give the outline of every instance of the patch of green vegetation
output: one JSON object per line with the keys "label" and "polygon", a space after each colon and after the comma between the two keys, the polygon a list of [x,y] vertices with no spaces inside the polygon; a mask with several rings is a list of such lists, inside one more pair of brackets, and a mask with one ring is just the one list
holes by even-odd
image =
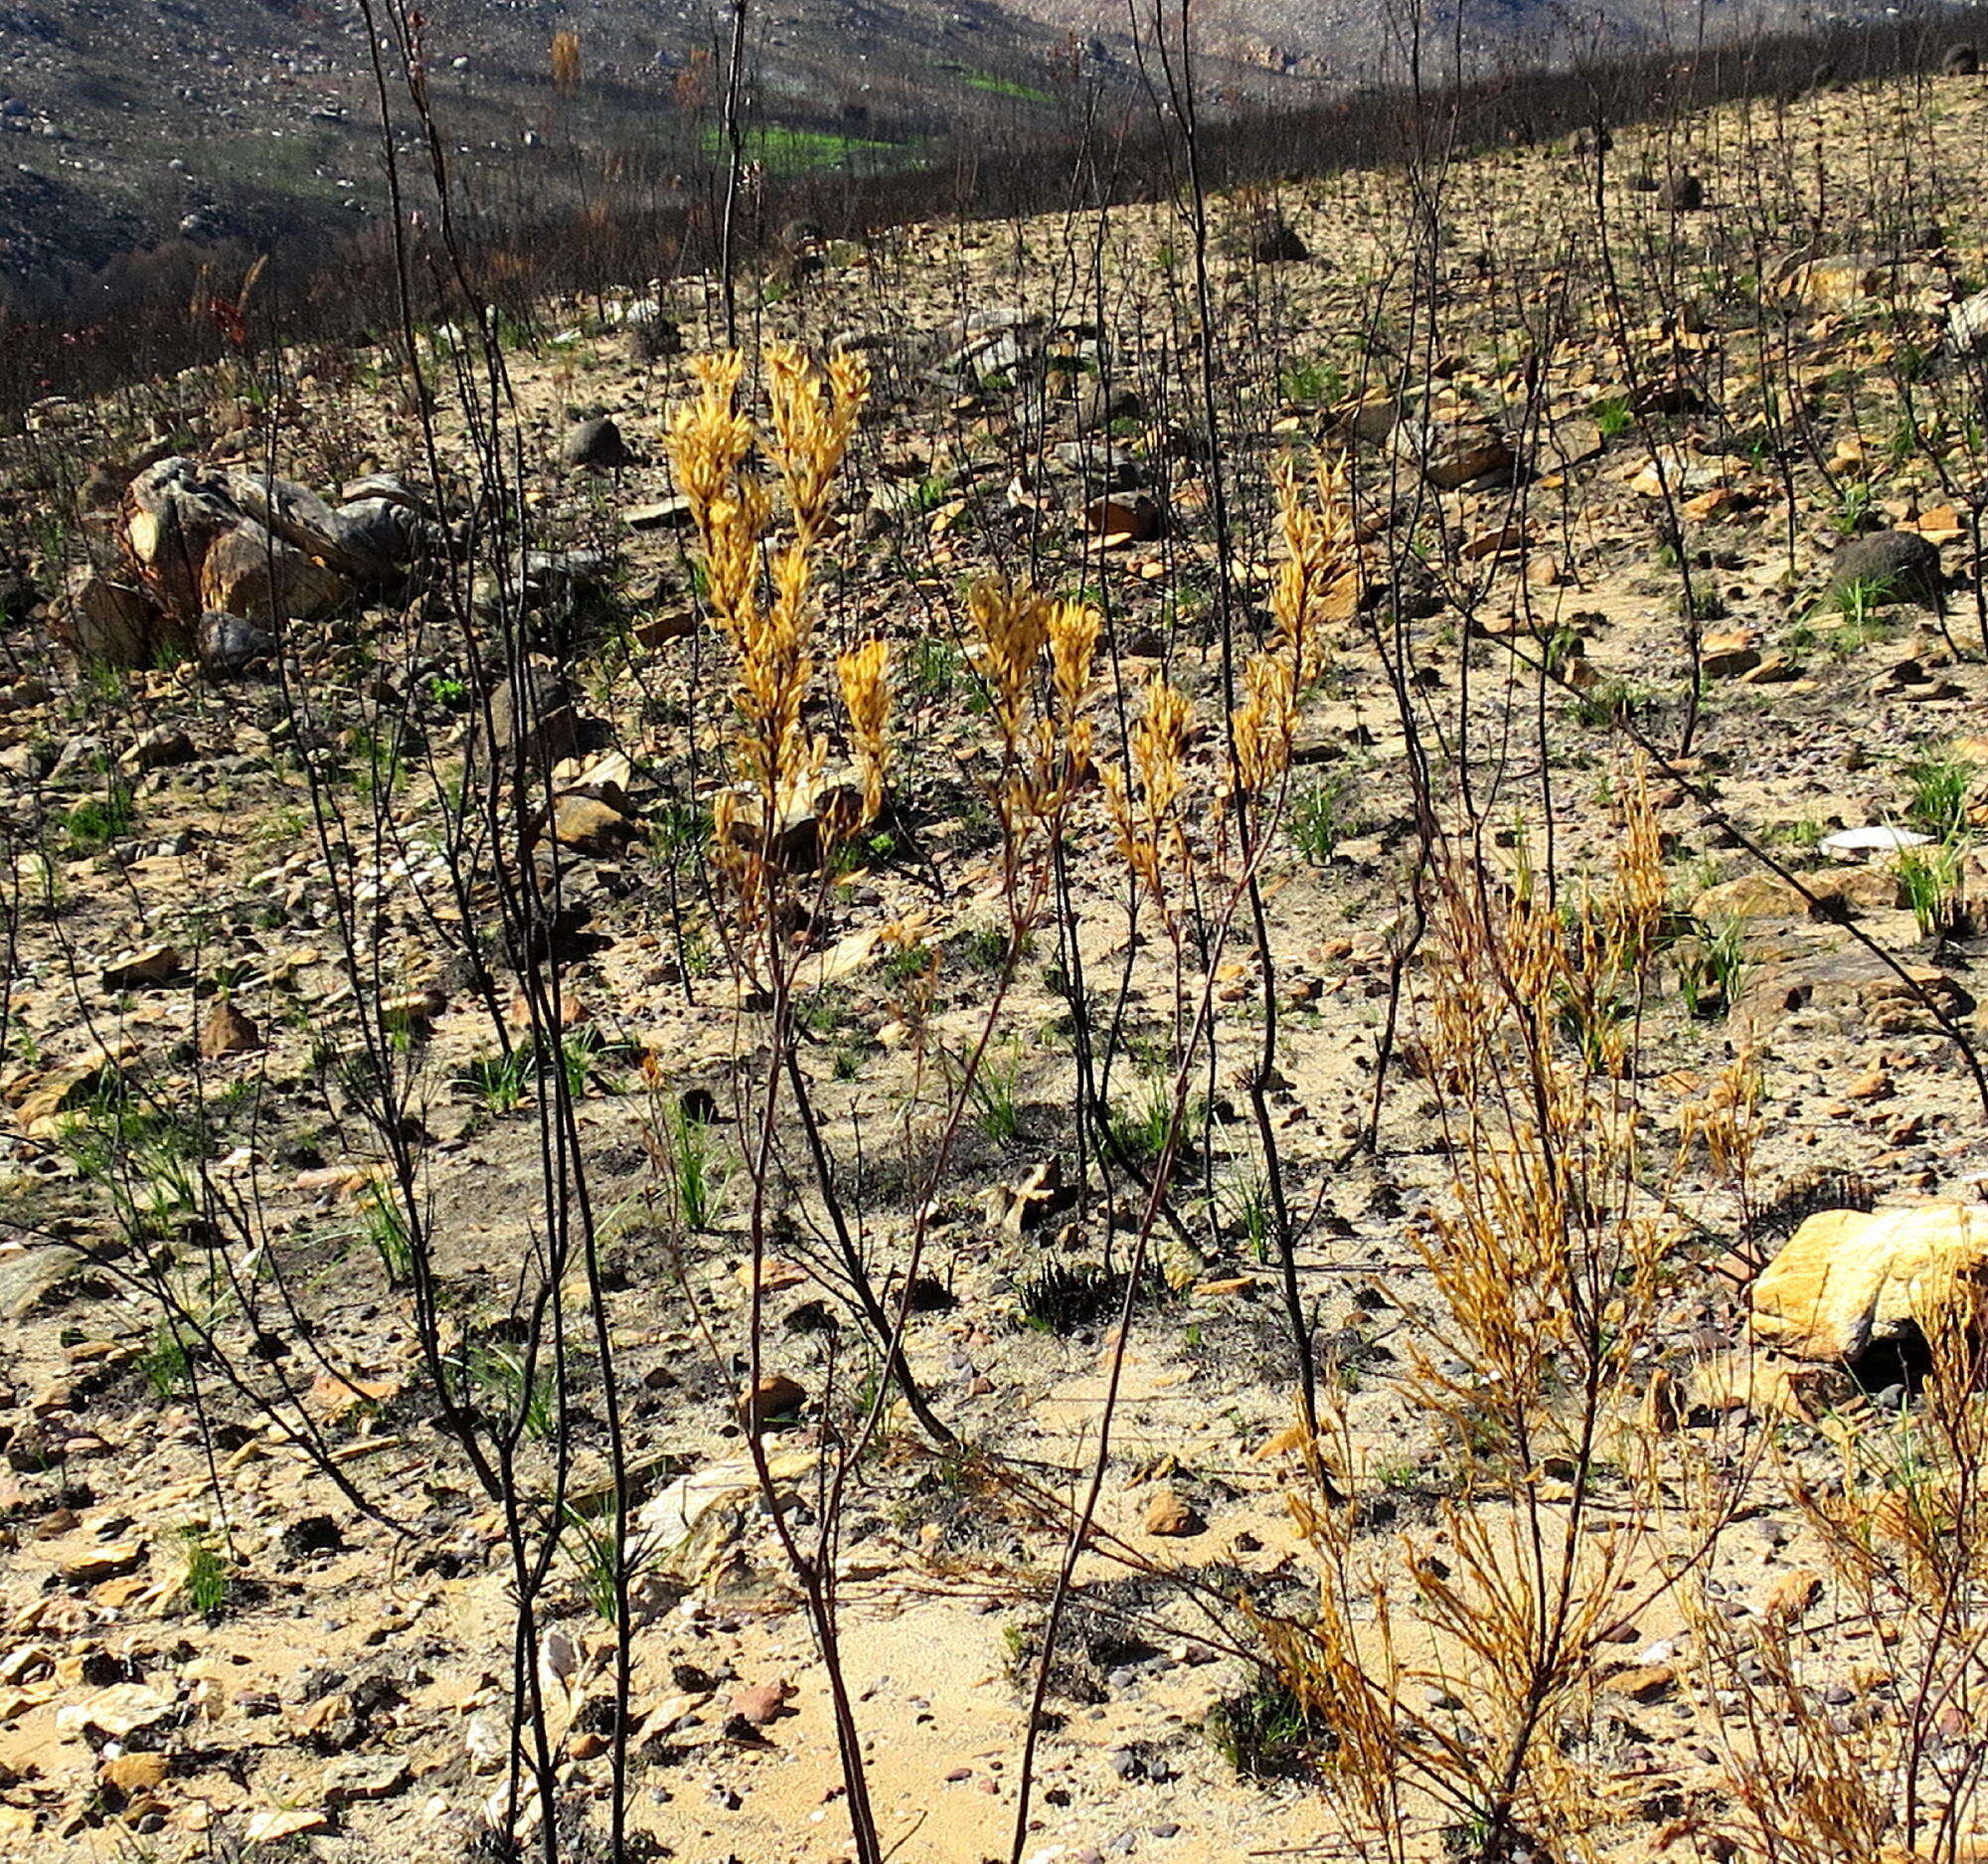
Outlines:
{"label": "patch of green vegetation", "polygon": [[1634,424],[1633,411],[1627,397],[1604,397],[1590,404],[1589,413],[1604,440],[1616,438],[1628,431]]}
{"label": "patch of green vegetation", "polygon": [[1211,1743],[1238,1774],[1254,1779],[1283,1778],[1302,1773],[1311,1762],[1326,1734],[1287,1683],[1266,1672],[1251,1688],[1219,1702],[1210,1712],[1206,1726]]}
{"label": "patch of green vegetation", "polygon": [[104,1190],[121,1224],[134,1237],[166,1237],[195,1205],[200,1162],[214,1155],[214,1139],[204,1112],[198,1107],[161,1105],[118,1081],[66,1121],[59,1142],[81,1177]]}
{"label": "patch of green vegetation", "polygon": [[1318,867],[1330,863],[1341,840],[1352,830],[1355,815],[1350,805],[1355,784],[1349,772],[1335,773],[1295,797],[1289,808],[1288,829],[1294,845],[1306,861]]}
{"label": "patch of green vegetation", "polygon": [[101,797],[86,797],[73,807],[65,820],[64,831],[71,854],[80,857],[101,853],[132,832],[135,824],[134,792],[130,785],[122,781],[110,781]]}
{"label": "patch of green vegetation", "polygon": [[1049,92],[1022,83],[954,65],[943,68],[957,74],[968,86],[988,93],[1039,104],[1051,104],[1055,100]]}
{"label": "patch of green vegetation", "polygon": [[[870,156],[903,163],[916,154],[911,145],[842,135],[837,133],[768,123],[749,131],[744,139],[744,156],[771,176],[784,176],[853,165],[858,156]],[[723,158],[728,152],[722,130],[714,125],[705,132],[704,144],[707,155]],[[868,164],[872,167],[886,165],[882,159]]]}
{"label": "patch of green vegetation", "polygon": [[1343,371],[1336,365],[1320,359],[1288,365],[1279,376],[1279,388],[1282,398],[1288,402],[1327,406],[1342,399],[1346,391],[1346,379]]}
{"label": "patch of green vegetation", "polygon": [[1968,825],[1968,809],[1977,767],[1972,762],[1947,753],[1933,752],[1905,761],[1901,769],[1910,789],[1905,812],[1911,826],[1941,841],[1960,835]]}
{"label": "patch of green vegetation", "polygon": [[1931,940],[1961,931],[1964,915],[1960,893],[1962,847],[1956,840],[1902,851],[1898,865],[1899,876],[1921,937]]}
{"label": "patch of green vegetation", "polygon": [[190,1611],[204,1618],[212,1618],[220,1614],[228,1603],[232,1588],[232,1578],[227,1561],[214,1545],[204,1528],[189,1527],[181,1531],[185,1564],[179,1592]]}

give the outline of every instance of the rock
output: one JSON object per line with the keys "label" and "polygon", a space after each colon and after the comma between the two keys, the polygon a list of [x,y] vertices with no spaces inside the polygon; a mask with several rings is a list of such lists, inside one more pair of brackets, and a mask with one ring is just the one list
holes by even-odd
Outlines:
{"label": "rock", "polygon": [[261,1048],[262,1042],[257,1026],[227,997],[217,999],[203,1022],[198,1039],[199,1052],[203,1058],[216,1059],[252,1052]]}
{"label": "rock", "polygon": [[1821,900],[1835,911],[1847,915],[1898,910],[1905,904],[1905,886],[1897,872],[1860,867],[1816,877],[1812,887]]}
{"label": "rock", "polygon": [[1931,607],[1940,606],[1944,589],[1939,549],[1916,531],[1894,530],[1853,539],[1840,546],[1830,558],[1826,595],[1836,595],[1856,585],[1875,606],[1904,600]]}
{"label": "rock", "polygon": [[1084,527],[1108,546],[1155,541],[1163,535],[1164,523],[1159,504],[1147,493],[1109,494],[1092,499],[1084,508]]}
{"label": "rock", "polygon": [[1749,874],[1706,889],[1692,904],[1693,917],[1708,925],[1734,920],[1805,917],[1809,911],[1809,903],[1792,883],[1768,874]]}
{"label": "rock", "polygon": [[146,591],[137,584],[120,582],[84,569],[73,574],[58,601],[50,629],[55,638],[81,660],[121,668],[153,665],[164,646],[183,637],[183,631],[161,613]]}
{"label": "rock", "polygon": [[1636,1703],[1649,1704],[1662,1700],[1674,1691],[1677,1679],[1675,1668],[1668,1663],[1659,1662],[1636,1665],[1623,1670],[1606,1679],[1603,1686],[1609,1691]]}
{"label": "rock", "polygon": [[123,1753],[100,1763],[97,1778],[103,1786],[125,1798],[152,1791],[164,1782],[170,1770],[170,1760],[164,1753]]}
{"label": "rock", "polygon": [[377,495],[349,500],[333,513],[341,545],[385,565],[404,566],[416,561],[430,540],[416,508],[399,498]]}
{"label": "rock", "polygon": [[143,1683],[120,1683],[103,1688],[84,1701],[69,1704],[56,1712],[59,1728],[92,1732],[123,1743],[142,1730],[151,1728],[177,1713],[178,1707],[174,1696]]}
{"label": "rock", "polygon": [[59,1245],[29,1249],[16,1256],[0,1259],[0,1315],[18,1319],[32,1310],[42,1298],[72,1277],[87,1259],[81,1251]]}
{"label": "rock", "polygon": [[252,1813],[246,1822],[243,1835],[248,1844],[256,1846],[278,1844],[288,1839],[329,1829],[332,1822],[328,1813],[321,1809],[293,1807],[268,1809]]}
{"label": "rock", "polygon": [[1947,320],[1948,339],[1955,349],[1965,352],[1979,350],[1988,340],[1988,291],[1980,291],[1956,302],[1949,308]]}
{"label": "rock", "polygon": [[142,1540],[129,1538],[86,1549],[64,1559],[57,1570],[66,1583],[83,1585],[93,1584],[132,1572],[145,1563],[148,1548]]}
{"label": "rock", "polygon": [[1077,400],[1078,428],[1091,431],[1109,427],[1117,423],[1140,420],[1146,412],[1144,400],[1137,390],[1125,384],[1113,382],[1108,390],[1098,377],[1087,377]]}
{"label": "rock", "polygon": [[1778,289],[1783,296],[1821,306],[1847,306],[1863,298],[1891,296],[1907,289],[1943,283],[1942,275],[1931,265],[1906,261],[1891,254],[1861,253],[1820,257],[1792,265],[1780,278]]}
{"label": "rock", "polygon": [[679,326],[675,321],[655,311],[648,311],[630,317],[626,325],[625,334],[630,360],[645,365],[681,354],[685,346]]}
{"label": "rock", "polygon": [[1502,433],[1488,423],[1440,427],[1405,417],[1394,424],[1390,437],[1398,454],[1417,465],[1429,485],[1439,490],[1451,490],[1510,475],[1516,461]]}
{"label": "rock", "polygon": [[160,726],[147,733],[128,749],[119,760],[120,767],[132,771],[144,771],[177,766],[194,761],[198,754],[192,739],[184,730]]}
{"label": "rock", "polygon": [[1143,1525],[1148,1533],[1162,1537],[1186,1537],[1202,1532],[1206,1524],[1196,1510],[1171,1486],[1166,1485],[1157,1490],[1148,1502],[1143,1514]]}
{"label": "rock", "polygon": [[391,1755],[343,1756],[326,1769],[323,1783],[323,1794],[328,1805],[359,1801],[371,1801],[393,1797],[406,1789],[412,1778],[405,1762]]}
{"label": "rock", "polygon": [[446,1010],[447,1004],[446,994],[437,988],[430,987],[382,995],[378,1010],[382,1019],[389,1027],[401,1029],[423,1029]]}
{"label": "rock", "polygon": [[501,766],[521,758],[528,775],[537,767],[548,767],[574,755],[579,739],[579,720],[566,681],[550,667],[536,662],[528,667],[523,683],[508,679],[492,696],[490,703],[490,754]]}
{"label": "rock", "polygon": [[1860,947],[1770,964],[1749,975],[1730,1016],[1737,1035],[1755,1040],[1794,1010],[1833,1009],[1851,1013],[1867,1027],[1887,1033],[1921,1033],[1938,1028],[1920,992],[1951,1019],[1968,1014],[1974,1001],[1952,977],[1930,966],[1903,964],[1907,983],[1876,956]]}
{"label": "rock", "polygon": [[673,610],[643,617],[635,621],[631,632],[637,645],[646,650],[653,650],[675,640],[687,638],[697,631],[697,617],[690,610]]}
{"label": "rock", "polygon": [[1977,48],[1969,43],[1957,43],[1948,47],[1943,54],[1940,68],[1943,75],[1949,77],[1969,77],[1977,75],[1979,68]]}
{"label": "rock", "polygon": [[200,591],[202,570],[210,547],[240,523],[242,514],[223,479],[182,456],[170,456],[147,467],[130,482],[124,496],[121,541],[140,584],[157,607],[189,628],[201,610]]}
{"label": "rock", "polygon": [[622,521],[633,531],[643,533],[666,529],[680,529],[688,526],[693,518],[691,504],[687,495],[677,494],[639,505],[626,508],[621,512]]}
{"label": "rock", "polygon": [[1674,212],[1697,212],[1704,207],[1705,190],[1701,178],[1690,170],[1681,170],[1670,178],[1661,193],[1662,204]]}
{"label": "rock", "polygon": [[615,422],[606,416],[577,423],[568,432],[562,445],[561,460],[566,467],[579,469],[619,469],[632,463],[632,456]]}
{"label": "rock", "polygon": [[241,523],[214,541],[203,563],[200,578],[201,608],[205,611],[222,611],[253,621],[317,620],[335,611],[351,597],[352,589],[347,580],[251,520]]}
{"label": "rock", "polygon": [[1272,212],[1260,220],[1251,231],[1247,247],[1247,256],[1256,263],[1279,263],[1303,261],[1311,256],[1308,247],[1280,213]]}
{"label": "rock", "polygon": [[790,1683],[780,1681],[747,1686],[735,1691],[730,1700],[731,1712],[754,1728],[767,1726],[789,1711],[788,1704],[795,1691]]}
{"label": "rock", "polygon": [[554,806],[554,836],[559,845],[594,858],[610,858],[620,853],[639,833],[637,826],[613,806],[587,795],[573,793],[561,796]]}
{"label": "rock", "polygon": [[1747,628],[1708,633],[1701,640],[1701,665],[1706,676],[1716,678],[1733,678],[1757,668],[1761,661],[1758,630]]}
{"label": "rock", "polygon": [[354,524],[308,488],[258,472],[234,469],[227,477],[227,490],[242,512],[278,538],[339,575],[366,585],[395,581],[397,566],[392,560],[383,559],[364,546]]}
{"label": "rock", "polygon": [[211,676],[224,677],[241,673],[255,661],[271,659],[280,647],[276,635],[236,614],[217,611],[202,614],[197,626],[197,648],[203,669]]}
{"label": "rock", "polygon": [[807,1400],[805,1388],[796,1381],[778,1373],[763,1376],[749,1392],[742,1393],[736,1408],[740,1423],[748,1430],[756,1431],[773,1422],[793,1419]]}
{"label": "rock", "polygon": [[184,959],[178,948],[170,943],[158,942],[147,946],[127,948],[106,962],[100,973],[101,986],[109,992],[162,986],[184,969]]}
{"label": "rock", "polygon": [[1825,1586],[1824,1575],[1812,1568],[1796,1568],[1777,1576],[1768,1590],[1764,1604],[1764,1611],[1769,1617],[1784,1620],[1796,1618],[1806,1613],[1821,1599]]}
{"label": "rock", "polygon": [[1923,1336],[1963,1278],[1988,1267],[1988,1209],[1952,1203],[1874,1211],[1824,1211],[1808,1218],[1752,1284],[1751,1322],[1755,1335],[1765,1343],[1798,1358],[1850,1364],[1875,1344]]}

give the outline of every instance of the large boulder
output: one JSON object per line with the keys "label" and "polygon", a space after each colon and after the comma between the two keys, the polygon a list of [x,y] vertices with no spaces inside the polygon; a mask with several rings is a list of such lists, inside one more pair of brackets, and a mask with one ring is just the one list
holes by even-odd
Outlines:
{"label": "large boulder", "polygon": [[365,584],[395,581],[397,563],[374,553],[355,532],[354,523],[309,488],[259,472],[236,469],[227,475],[227,491],[241,511],[310,558],[348,578]]}
{"label": "large boulder", "polygon": [[428,529],[417,511],[403,500],[383,495],[372,495],[347,502],[332,513],[343,547],[383,566],[403,567],[414,563],[429,543]]}
{"label": "large boulder", "polygon": [[246,520],[214,542],[207,553],[200,579],[203,611],[231,613],[258,623],[319,619],[340,607],[353,593],[348,580],[251,520]]}
{"label": "large boulder", "polygon": [[56,604],[50,628],[56,639],[81,660],[124,668],[153,664],[163,649],[175,644],[173,627],[142,588],[84,569],[73,573]]}
{"label": "large boulder", "polygon": [[280,646],[276,636],[239,615],[225,612],[212,612],[202,615],[198,627],[198,652],[203,669],[212,677],[229,677],[243,672],[255,661],[272,658]]}
{"label": "large boulder", "polygon": [[616,423],[607,416],[579,422],[569,431],[562,446],[562,461],[570,468],[596,469],[618,469],[632,463],[633,457]]}
{"label": "large boulder", "polygon": [[1799,1358],[1851,1364],[1876,1344],[1905,1342],[1931,1331],[1943,1305],[1954,1298],[1961,1281],[1988,1267],[1988,1207],[1935,1204],[1866,1213],[1845,1210],[1821,1212],[1807,1219],[1752,1285],[1751,1324],[1758,1339]]}
{"label": "large boulder", "polygon": [[124,494],[122,542],[136,579],[160,610],[190,625],[201,611],[201,574],[210,547],[239,523],[241,514],[220,476],[177,454],[148,466],[131,481]]}
{"label": "large boulder", "polygon": [[1854,587],[1861,588],[1873,605],[1904,601],[1938,607],[1944,591],[1939,548],[1916,531],[1890,530],[1853,539],[1840,546],[1829,559],[1829,578],[1826,593],[1834,596]]}
{"label": "large boulder", "polygon": [[1517,463],[1507,440],[1494,424],[1475,422],[1446,426],[1405,417],[1392,424],[1389,437],[1397,453],[1419,468],[1428,485],[1442,491],[1492,481],[1507,482]]}
{"label": "large boulder", "polygon": [[1930,965],[1904,961],[1897,970],[1862,946],[1767,963],[1749,970],[1730,1019],[1740,1041],[1759,1041],[1789,1015],[1798,1011],[1831,1012],[1849,1033],[1860,1028],[1887,1034],[1934,1033],[1940,1028],[1934,1009],[1951,1021],[1967,1016],[1974,1008],[1973,998],[1952,976]]}

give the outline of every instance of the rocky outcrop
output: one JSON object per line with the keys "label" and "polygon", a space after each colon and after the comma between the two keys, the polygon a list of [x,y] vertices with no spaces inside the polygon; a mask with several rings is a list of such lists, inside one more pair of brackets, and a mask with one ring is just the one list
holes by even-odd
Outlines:
{"label": "rocky outcrop", "polygon": [[1751,1322],[1756,1338],[1797,1358],[1849,1364],[1878,1344],[1903,1342],[1928,1333],[1963,1281],[1988,1267],[1988,1207],[1936,1204],[1867,1213],[1845,1210],[1821,1212],[1808,1218],[1753,1284]]}

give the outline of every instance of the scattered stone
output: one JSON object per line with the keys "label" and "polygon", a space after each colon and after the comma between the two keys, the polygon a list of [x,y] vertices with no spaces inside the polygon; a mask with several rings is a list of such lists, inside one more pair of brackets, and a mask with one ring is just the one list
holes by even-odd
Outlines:
{"label": "scattered stone", "polygon": [[559,797],[554,809],[554,836],[559,845],[594,858],[613,858],[641,833],[635,823],[609,804],[584,794],[571,793]]}
{"label": "scattered stone", "polygon": [[1157,1490],[1148,1502],[1143,1515],[1144,1528],[1148,1533],[1162,1537],[1188,1537],[1202,1532],[1206,1525],[1203,1517],[1169,1484]]}
{"label": "scattered stone", "polygon": [[213,676],[233,676],[246,670],[253,661],[271,659],[280,646],[276,635],[234,613],[214,611],[202,614],[197,625],[197,650],[204,670]]}
{"label": "scattered stone", "polygon": [[1821,1599],[1825,1586],[1824,1575],[1811,1568],[1796,1568],[1778,1576],[1768,1590],[1764,1606],[1765,1614],[1773,1618],[1785,1620],[1801,1617]]}
{"label": "scattered stone", "polygon": [[1102,495],[1089,501],[1084,508],[1084,527],[1108,547],[1154,541],[1164,534],[1164,521],[1160,506],[1148,493]]}
{"label": "scattered stone", "polygon": [[1714,678],[1732,678],[1755,670],[1761,663],[1759,630],[1747,628],[1706,634],[1701,641],[1701,664],[1705,675]]}
{"label": "scattered stone", "polygon": [[1272,212],[1261,219],[1251,233],[1247,250],[1248,257],[1256,263],[1283,263],[1305,261],[1311,256],[1309,248],[1280,212]]}
{"label": "scattered stone", "polygon": [[691,502],[686,495],[676,494],[643,504],[626,508],[621,513],[622,520],[632,531],[643,533],[666,529],[680,529],[690,524],[692,516]]}
{"label": "scattered stone", "polygon": [[56,639],[83,662],[98,662],[118,669],[152,664],[172,641],[176,631],[143,589],[134,582],[119,582],[91,570],[74,572],[57,605],[50,628]]}
{"label": "scattered stone", "polygon": [[30,1249],[12,1257],[0,1258],[0,1315],[18,1319],[32,1310],[44,1296],[65,1283],[86,1260],[82,1251],[58,1245]]}
{"label": "scattered stone", "polygon": [[128,948],[107,961],[100,972],[100,982],[106,991],[119,991],[161,986],[184,970],[184,959],[178,948],[170,943],[161,942],[145,946]]}
{"label": "scattered stone", "polygon": [[1443,427],[1405,418],[1393,424],[1390,437],[1397,453],[1417,466],[1430,486],[1442,491],[1506,479],[1515,467],[1515,458],[1503,434],[1487,423]]}
{"label": "scattered stone", "polygon": [[1825,595],[1835,595],[1856,587],[1874,606],[1905,601],[1936,608],[1941,604],[1944,589],[1939,549],[1917,531],[1893,530],[1853,539],[1840,546],[1831,557]]}
{"label": "scattered stone", "polygon": [[244,1837],[249,1845],[273,1845],[298,1836],[330,1829],[332,1820],[325,1810],[297,1807],[263,1810],[250,1815],[244,1828]]}
{"label": "scattered stone", "polygon": [[633,457],[616,423],[607,416],[579,422],[569,431],[562,445],[561,462],[570,469],[619,469],[632,463]]}
{"label": "scattered stone", "polygon": [[319,563],[292,544],[276,538],[258,522],[245,521],[219,537],[207,551],[199,576],[200,610],[236,614],[251,622],[279,622],[290,619],[315,620],[331,614],[352,597],[352,586],[343,576]]}
{"label": "scattered stone", "polygon": [[120,766],[128,770],[143,771],[176,766],[194,761],[199,753],[186,731],[161,726],[144,735],[119,759]]}
{"label": "scattered stone", "polygon": [[1967,1015],[1974,1001],[1953,977],[1929,965],[1902,964],[1903,978],[1874,953],[1858,948],[1764,964],[1746,980],[1730,1016],[1738,1035],[1756,1040],[1794,1010],[1831,1008],[1857,1017],[1869,1028],[1892,1034],[1921,1033],[1938,1029],[1927,1000],[1950,1020]]}
{"label": "scattered stone", "polygon": [[115,1578],[134,1571],[145,1563],[147,1552],[146,1544],[134,1537],[83,1550],[63,1560],[58,1569],[61,1579],[70,1584],[88,1585]]}
{"label": "scattered stone", "polygon": [[376,585],[396,581],[398,562],[376,554],[362,536],[362,527],[306,487],[259,472],[238,470],[229,472],[226,489],[244,514],[330,571],[363,584]]}
{"label": "scattered stone", "polygon": [[121,1754],[103,1761],[98,1768],[98,1779],[103,1786],[126,1799],[152,1791],[164,1782],[170,1770],[169,1758],[164,1753],[142,1752]]}
{"label": "scattered stone", "polygon": [[1770,874],[1748,874],[1704,890],[1693,902],[1692,916],[1708,926],[1735,920],[1800,918],[1809,914],[1809,902],[1794,884]]}
{"label": "scattered stone", "polygon": [[733,1692],[730,1702],[731,1712],[753,1728],[760,1728],[769,1725],[790,1711],[787,1704],[795,1693],[794,1686],[784,1680],[748,1686]]}
{"label": "scattered stone", "polygon": [[1623,1670],[1606,1679],[1604,1687],[1612,1693],[1620,1695],[1633,1702],[1647,1704],[1658,1702],[1670,1695],[1676,1686],[1677,1676],[1673,1666],[1663,1661],[1636,1665]]}
{"label": "scattered stone", "polygon": [[1662,191],[1662,204],[1674,212],[1697,212],[1704,207],[1705,193],[1703,180],[1690,170],[1681,170],[1671,178]]}
{"label": "scattered stone", "polygon": [[807,1397],[806,1389],[795,1380],[779,1374],[769,1374],[761,1377],[750,1391],[742,1393],[736,1409],[740,1424],[749,1431],[761,1430],[773,1423],[791,1421],[802,1409]]}
{"label": "scattered stone", "polygon": [[216,1000],[204,1021],[198,1039],[199,1054],[205,1059],[218,1059],[256,1051],[262,1047],[261,1035],[254,1022],[225,996]]}
{"label": "scattered stone", "polygon": [[391,1755],[341,1757],[327,1768],[323,1782],[323,1794],[328,1805],[359,1801],[375,1801],[399,1795],[410,1784],[411,1775],[405,1762]]}
{"label": "scattered stone", "polygon": [[514,759],[522,758],[528,778],[536,766],[551,766],[574,755],[579,743],[579,718],[565,680],[550,667],[535,663],[528,668],[522,683],[508,679],[490,698],[490,751],[501,766],[508,766]]}
{"label": "scattered stone", "polygon": [[1988,1210],[1950,1203],[1870,1212],[1826,1211],[1810,1216],[1752,1284],[1750,1321],[1758,1339],[1796,1358],[1850,1364],[1874,1345],[1921,1336],[1962,1278],[1979,1271],[1988,1261]]}

